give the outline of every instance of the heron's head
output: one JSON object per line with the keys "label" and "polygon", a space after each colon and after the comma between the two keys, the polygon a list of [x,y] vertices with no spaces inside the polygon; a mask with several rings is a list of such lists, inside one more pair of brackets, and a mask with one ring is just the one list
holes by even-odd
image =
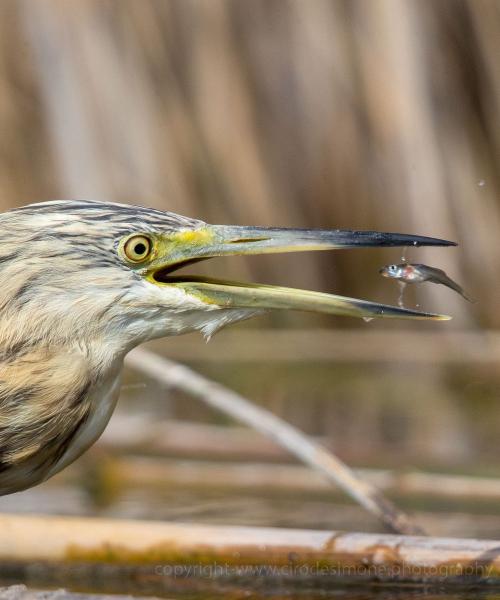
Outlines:
{"label": "heron's head", "polygon": [[223,325],[269,310],[295,309],[368,318],[377,317],[439,318],[443,317],[332,295],[272,286],[239,283],[182,275],[182,266],[217,256],[332,249],[367,246],[451,245],[445,241],[408,235],[371,232],[285,229],[211,225],[192,219],[143,207],[86,201],[52,201],[16,209],[0,215],[0,337],[13,343],[29,334],[34,340],[60,340],[81,343],[92,338],[124,351],[147,339],[198,330],[209,336]]}

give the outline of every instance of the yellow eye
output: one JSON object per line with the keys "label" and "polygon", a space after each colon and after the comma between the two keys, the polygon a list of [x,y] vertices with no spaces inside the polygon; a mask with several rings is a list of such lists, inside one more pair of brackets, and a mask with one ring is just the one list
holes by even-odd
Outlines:
{"label": "yellow eye", "polygon": [[124,245],[123,248],[126,258],[132,262],[142,262],[150,255],[152,248],[152,243],[150,239],[143,235],[134,235],[127,240]]}

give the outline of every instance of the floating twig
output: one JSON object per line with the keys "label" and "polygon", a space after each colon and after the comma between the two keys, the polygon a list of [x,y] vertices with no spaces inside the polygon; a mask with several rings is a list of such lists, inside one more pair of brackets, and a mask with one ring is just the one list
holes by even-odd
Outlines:
{"label": "floating twig", "polygon": [[226,578],[245,580],[253,586],[285,577],[290,582],[313,580],[317,584],[321,581],[377,582],[400,583],[407,582],[433,584],[498,586],[500,582],[500,541],[468,539],[437,538],[311,530],[190,524],[110,519],[16,515],[0,515],[0,566],[5,569],[32,569],[36,563],[36,574],[48,570],[45,576],[49,578],[51,569],[60,574],[59,566],[65,566],[64,574],[67,580],[81,572],[82,568],[67,569],[68,565],[90,566],[85,572],[90,573],[93,566],[105,573],[107,582],[113,574],[123,574],[131,580],[135,575],[149,582],[160,581],[165,585],[167,578],[181,578],[183,586],[189,585],[189,579],[205,579],[208,586]]}

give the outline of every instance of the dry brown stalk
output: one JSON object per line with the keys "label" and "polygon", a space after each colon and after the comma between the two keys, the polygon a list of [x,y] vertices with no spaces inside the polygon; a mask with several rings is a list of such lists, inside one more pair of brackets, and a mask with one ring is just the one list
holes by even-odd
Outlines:
{"label": "dry brown stalk", "polygon": [[[500,542],[491,540],[416,537],[380,534],[346,533],[328,531],[196,525],[143,521],[85,518],[0,515],[0,564],[21,566],[44,565],[46,569],[57,569],[58,565],[109,565],[106,576],[127,568],[126,573],[163,579],[174,574],[173,565],[177,565],[179,573],[188,575],[187,567],[191,567],[191,578],[208,578],[206,567],[219,568],[219,577],[247,577],[251,582],[250,568],[260,568],[260,576],[269,579],[286,575],[291,582],[309,579],[331,581],[424,582],[429,585],[439,583],[498,585],[500,581]],[[69,577],[79,569],[67,569]]]}

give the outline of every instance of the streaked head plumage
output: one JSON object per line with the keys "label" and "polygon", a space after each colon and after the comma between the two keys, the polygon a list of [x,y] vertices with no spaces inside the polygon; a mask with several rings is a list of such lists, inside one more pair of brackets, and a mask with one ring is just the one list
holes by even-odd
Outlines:
{"label": "streaked head plumage", "polygon": [[[205,225],[202,221],[145,207],[94,201],[59,200],[29,205],[0,214],[0,309],[8,321],[13,344],[18,343],[20,336],[86,340],[105,336],[110,349],[118,347],[120,351],[151,337],[179,333],[189,328],[203,328],[204,321],[194,314],[187,314],[200,309],[204,314],[210,308],[181,290],[160,288],[143,276],[143,265],[127,259],[123,252],[124,241],[136,235],[162,236],[166,238],[181,231],[195,231]],[[186,313],[185,321],[168,319],[180,311]]]}

